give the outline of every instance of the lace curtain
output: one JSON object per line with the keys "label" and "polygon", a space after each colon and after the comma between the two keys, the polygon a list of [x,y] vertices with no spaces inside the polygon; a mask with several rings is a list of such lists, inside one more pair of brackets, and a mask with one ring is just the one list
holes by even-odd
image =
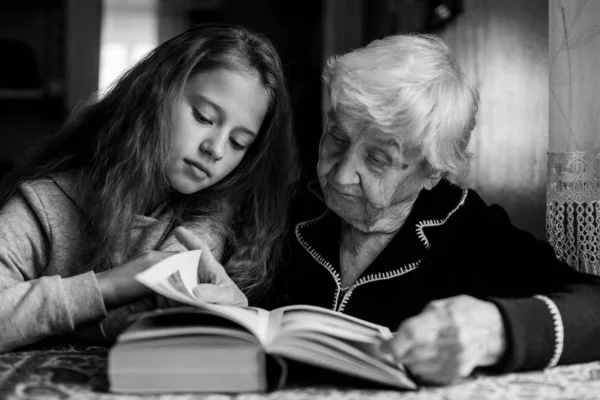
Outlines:
{"label": "lace curtain", "polygon": [[579,270],[600,275],[600,0],[550,0],[549,20],[550,114],[547,192],[546,227],[549,242],[553,245],[558,257]]}

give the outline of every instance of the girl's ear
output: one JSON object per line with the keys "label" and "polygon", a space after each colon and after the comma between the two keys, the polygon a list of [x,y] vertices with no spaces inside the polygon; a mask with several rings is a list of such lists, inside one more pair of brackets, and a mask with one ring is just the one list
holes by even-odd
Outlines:
{"label": "girl's ear", "polygon": [[432,190],[439,182],[442,179],[443,175],[442,173],[438,171],[434,171],[434,172],[429,175],[429,176],[425,178],[425,180],[423,188],[426,190]]}

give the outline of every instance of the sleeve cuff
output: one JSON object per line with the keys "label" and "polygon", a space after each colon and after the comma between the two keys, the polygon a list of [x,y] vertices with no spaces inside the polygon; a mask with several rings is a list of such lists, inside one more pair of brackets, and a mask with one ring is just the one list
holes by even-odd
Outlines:
{"label": "sleeve cuff", "polygon": [[537,370],[551,367],[557,364],[561,354],[564,332],[558,308],[547,296],[536,296],[528,298],[517,299],[495,298],[487,299],[497,306],[501,313],[505,328],[507,344],[505,354],[498,364],[487,370],[494,373],[507,373],[516,371]]}
{"label": "sleeve cuff", "polygon": [[548,308],[553,320],[554,329],[555,335],[555,343],[553,355],[551,359],[546,368],[551,368],[557,365],[559,361],[563,351],[564,345],[564,326],[560,312],[558,308],[554,302],[546,296],[542,295],[537,295],[533,297],[544,302]]}

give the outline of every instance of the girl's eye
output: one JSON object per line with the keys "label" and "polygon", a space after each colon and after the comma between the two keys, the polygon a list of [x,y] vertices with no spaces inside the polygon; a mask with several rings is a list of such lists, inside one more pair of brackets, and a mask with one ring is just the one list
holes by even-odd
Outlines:
{"label": "girl's eye", "polygon": [[213,121],[207,118],[195,109],[193,109],[194,118],[199,122],[202,124],[211,125],[213,125]]}
{"label": "girl's eye", "polygon": [[246,147],[235,140],[236,139],[230,138],[230,142],[234,150],[241,151],[245,149]]}

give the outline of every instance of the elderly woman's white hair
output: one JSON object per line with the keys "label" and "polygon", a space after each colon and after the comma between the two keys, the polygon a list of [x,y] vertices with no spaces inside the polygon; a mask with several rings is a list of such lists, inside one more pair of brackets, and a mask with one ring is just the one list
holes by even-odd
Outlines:
{"label": "elderly woman's white hair", "polygon": [[468,83],[459,68],[449,47],[439,38],[433,35],[404,34],[391,36],[374,41],[365,47],[328,60],[323,76],[330,95],[331,106],[334,111],[340,108],[346,113],[368,121],[370,125],[385,132],[401,134],[405,152],[418,151],[427,163],[432,172],[441,172],[449,181],[458,182],[468,174],[471,155],[467,149],[478,106],[478,94]]}

